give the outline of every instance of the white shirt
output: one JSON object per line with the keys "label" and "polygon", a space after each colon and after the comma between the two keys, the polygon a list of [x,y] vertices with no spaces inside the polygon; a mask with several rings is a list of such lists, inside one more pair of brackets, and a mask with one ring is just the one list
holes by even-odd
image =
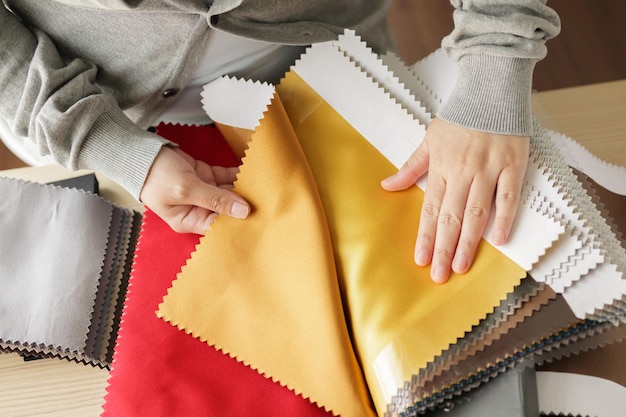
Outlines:
{"label": "white shirt", "polygon": [[202,86],[225,75],[257,81],[265,81],[276,84],[303,51],[303,46],[286,46],[248,39],[219,31],[213,30],[203,55],[187,86],[181,91],[168,109],[159,117],[159,121],[167,123],[196,124],[206,124],[212,122],[202,108],[201,99]]}

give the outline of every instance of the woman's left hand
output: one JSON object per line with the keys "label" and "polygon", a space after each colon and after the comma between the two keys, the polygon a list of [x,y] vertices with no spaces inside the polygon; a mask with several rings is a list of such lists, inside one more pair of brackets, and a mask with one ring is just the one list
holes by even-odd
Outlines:
{"label": "woman's left hand", "polygon": [[382,181],[383,188],[389,191],[403,190],[414,185],[428,170],[428,181],[421,212],[415,251],[415,262],[423,267],[431,263],[431,278],[438,283],[447,282],[452,271],[463,274],[470,269],[479,243],[490,215],[492,204],[495,199],[495,213],[492,242],[497,245],[507,243],[516,215],[529,155],[530,137],[493,134],[472,130],[446,122],[436,118],[430,124],[423,142],[396,174]]}

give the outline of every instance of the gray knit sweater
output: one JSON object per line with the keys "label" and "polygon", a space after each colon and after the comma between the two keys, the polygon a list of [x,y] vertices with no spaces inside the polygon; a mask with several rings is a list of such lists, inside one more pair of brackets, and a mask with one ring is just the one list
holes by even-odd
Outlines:
{"label": "gray knit sweater", "polygon": [[[28,137],[35,142],[42,154],[50,154],[61,164],[73,169],[86,168],[101,172],[119,182],[137,198],[149,169],[164,140],[145,130],[170,103],[172,94],[185,86],[206,43],[209,31],[215,29],[270,42],[301,45],[333,39],[347,27],[353,28],[374,48],[381,51],[393,45],[385,22],[390,0],[183,0],[40,0],[34,1],[4,0],[6,7],[0,7],[0,116],[6,120],[16,134]],[[515,134],[529,134],[531,121],[530,94],[534,64],[546,54],[545,41],[559,32],[559,17],[540,0],[474,0],[455,2],[455,29],[442,43],[448,53],[460,62],[460,74],[457,88],[438,116],[454,123],[481,130]]]}

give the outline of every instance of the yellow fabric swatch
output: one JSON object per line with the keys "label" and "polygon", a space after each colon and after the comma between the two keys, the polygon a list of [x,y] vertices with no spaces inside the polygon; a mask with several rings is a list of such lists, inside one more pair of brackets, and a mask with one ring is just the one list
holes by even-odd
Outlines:
{"label": "yellow fabric swatch", "polygon": [[178,327],[231,355],[343,417],[372,415],[368,387],[379,415],[383,415],[391,395],[430,361],[485,317],[523,278],[526,272],[484,241],[480,246],[475,264],[465,276],[453,276],[446,285],[433,285],[427,268],[416,267],[412,258],[423,192],[416,187],[403,192],[385,193],[378,182],[396,169],[296,74],[290,71],[278,87],[279,100],[275,99],[265,114],[250,144],[234,189],[253,204],[253,213],[245,222],[221,216],[206,235],[161,304],[158,314]]}
{"label": "yellow fabric swatch", "polygon": [[452,276],[449,282],[443,285],[434,284],[429,277],[429,269],[416,266],[413,261],[413,253],[423,195],[418,186],[403,192],[388,193],[379,186],[380,180],[397,171],[391,164],[295,73],[289,72],[278,87],[278,91],[313,171],[329,223],[344,301],[348,310],[355,346],[379,415],[384,412],[391,395],[438,354],[461,337],[497,306],[526,275],[525,271],[485,241],[480,244],[475,263],[469,272],[462,276]]}
{"label": "yellow fabric swatch", "polygon": [[218,123],[214,123],[236,156],[241,160],[244,156],[250,139],[255,131],[244,128],[230,126]]}
{"label": "yellow fabric swatch", "polygon": [[346,417],[375,415],[365,384],[351,345],[343,311],[326,219],[310,169],[280,101],[275,99],[252,137],[234,189],[254,207],[250,217],[244,221],[221,215],[202,239],[159,307],[158,315],[183,330],[214,346],[335,413]]}

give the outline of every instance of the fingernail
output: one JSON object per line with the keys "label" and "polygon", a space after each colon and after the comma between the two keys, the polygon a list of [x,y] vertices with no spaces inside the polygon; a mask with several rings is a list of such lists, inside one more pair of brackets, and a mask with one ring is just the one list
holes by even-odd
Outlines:
{"label": "fingernail", "polygon": [[506,234],[504,230],[505,229],[499,229],[495,230],[492,236],[493,243],[497,245],[505,243],[506,239]]}
{"label": "fingernail", "polygon": [[431,273],[431,277],[435,283],[442,283],[448,280],[449,276],[449,271],[444,266],[440,265],[437,265],[432,268]]}
{"label": "fingernail", "polygon": [[393,181],[398,174],[396,173],[382,180],[381,183],[382,186],[385,187],[392,184]]}
{"label": "fingernail", "polygon": [[424,249],[419,249],[416,253],[415,257],[415,261],[417,265],[422,266],[426,266],[429,262],[429,254],[428,250]]}
{"label": "fingernail", "polygon": [[453,270],[458,273],[462,273],[466,271],[468,264],[468,259],[466,255],[461,253],[456,255],[453,261]]}
{"label": "fingernail", "polygon": [[231,216],[236,218],[243,219],[247,217],[249,213],[249,209],[248,206],[238,201],[234,201],[232,205],[230,215],[231,213]]}

